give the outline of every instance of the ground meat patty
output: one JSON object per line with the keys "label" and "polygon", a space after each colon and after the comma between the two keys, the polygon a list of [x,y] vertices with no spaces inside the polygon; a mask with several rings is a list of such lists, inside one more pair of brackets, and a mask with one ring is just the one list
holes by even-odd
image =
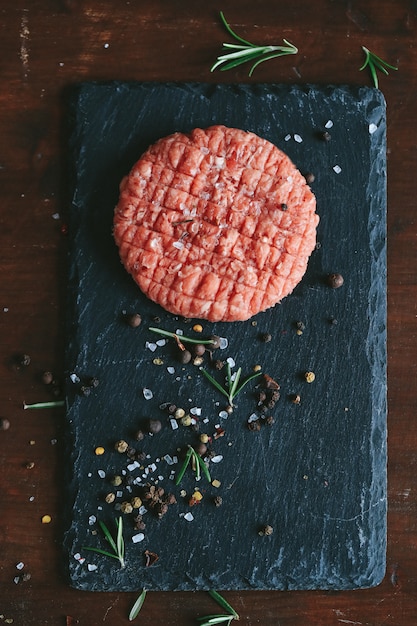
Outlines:
{"label": "ground meat patty", "polygon": [[119,200],[114,215],[114,235],[123,264],[145,294],[171,313],[190,318],[200,318],[212,321],[230,321],[245,320],[279,302],[293,290],[305,273],[309,257],[315,246],[317,219],[315,198],[304,178],[287,156],[271,143],[250,132],[223,126],[213,126],[206,129],[195,129],[189,134],[176,133],[160,140],[147,150],[121,183]]}

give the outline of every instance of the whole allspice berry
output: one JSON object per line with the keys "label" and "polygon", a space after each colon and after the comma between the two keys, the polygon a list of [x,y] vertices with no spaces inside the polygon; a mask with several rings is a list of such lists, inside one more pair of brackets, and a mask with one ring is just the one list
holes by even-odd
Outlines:
{"label": "whole allspice berry", "polygon": [[126,316],[126,320],[128,325],[132,328],[135,328],[139,327],[142,321],[141,315],[137,313],[133,313]]}
{"label": "whole allspice berry", "polygon": [[162,427],[162,424],[160,420],[156,419],[150,419],[148,425],[148,429],[150,434],[156,434],[160,432]]}
{"label": "whole allspice berry", "polygon": [[258,533],[261,536],[269,536],[273,534],[273,528],[271,525],[267,524],[260,529]]}
{"label": "whole allspice berry", "polygon": [[339,273],[332,273],[328,275],[327,280],[329,286],[334,289],[340,288],[344,283],[344,279],[342,275]]}

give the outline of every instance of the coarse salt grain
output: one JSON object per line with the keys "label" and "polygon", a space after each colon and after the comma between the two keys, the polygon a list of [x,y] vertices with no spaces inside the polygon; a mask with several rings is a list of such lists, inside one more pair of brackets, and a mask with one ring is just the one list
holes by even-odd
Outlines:
{"label": "coarse salt grain", "polygon": [[285,141],[289,141],[291,139],[291,135],[289,134],[287,134],[284,138]]}
{"label": "coarse salt grain", "polygon": [[333,171],[337,174],[341,173],[342,170],[340,166],[339,165],[335,165],[333,168]]}
{"label": "coarse salt grain", "polygon": [[332,120],[328,120],[325,125],[325,128],[328,129],[332,128],[333,126],[333,122]]}
{"label": "coarse salt grain", "polygon": [[24,567],[24,563],[22,562],[20,562],[16,564],[16,569],[18,570],[22,570]]}
{"label": "coarse salt grain", "polygon": [[224,349],[228,347],[228,339],[225,337],[220,337],[219,345],[220,349]]}
{"label": "coarse salt grain", "polygon": [[87,565],[89,571],[93,571],[97,570],[97,565],[93,564],[90,564],[89,562],[88,567]]}
{"label": "coarse salt grain", "polygon": [[197,416],[201,416],[202,410],[200,407],[192,407],[190,410],[190,414],[193,415]]}
{"label": "coarse salt grain", "polygon": [[212,456],[211,461],[213,463],[218,463],[222,461],[223,459],[223,455],[217,455],[213,457]]}
{"label": "coarse salt grain", "polygon": [[167,341],[166,339],[160,339],[156,341],[157,346],[162,347],[166,345]]}
{"label": "coarse salt grain", "polygon": [[258,418],[257,414],[253,413],[249,416],[248,421],[248,423],[251,423],[257,420]]}
{"label": "coarse salt grain", "polygon": [[190,522],[194,520],[194,517],[191,512],[187,512],[184,516],[184,518],[185,520]]}
{"label": "coarse salt grain", "polygon": [[226,361],[232,369],[235,365],[235,362],[233,358],[232,357],[228,357]]}
{"label": "coarse salt grain", "polygon": [[374,124],[374,123],[370,123],[372,124],[369,124],[369,133],[372,134],[377,130],[377,125]]}
{"label": "coarse salt grain", "polygon": [[70,379],[74,384],[78,384],[80,381],[80,379],[77,374],[73,373],[70,374]]}
{"label": "coarse salt grain", "polygon": [[97,518],[95,517],[97,516],[92,515],[90,516],[88,521],[90,526],[95,524]]}
{"label": "coarse salt grain", "polygon": [[171,417],[170,422],[172,430],[175,430],[179,428],[177,420]]}
{"label": "coarse salt grain", "polygon": [[139,533],[137,534],[132,536],[132,542],[136,544],[137,543],[141,542],[144,540],[145,536],[143,533]]}
{"label": "coarse salt grain", "polygon": [[301,136],[298,134],[294,134],[294,141],[298,142],[296,143],[301,143],[303,141]]}
{"label": "coarse salt grain", "polygon": [[227,419],[229,414],[228,413],[227,411],[223,410],[219,412],[219,417],[221,417],[223,419]]}
{"label": "coarse salt grain", "polygon": [[100,469],[99,471],[98,469],[98,473],[97,471],[99,477],[103,479],[105,478],[106,474],[104,470]]}
{"label": "coarse salt grain", "polygon": [[171,366],[170,366],[168,367],[167,368],[167,372],[172,375],[175,373],[175,368]]}
{"label": "coarse salt grain", "polygon": [[148,340],[145,344],[145,347],[152,352],[154,352],[157,348],[157,344],[153,342],[148,342]]}
{"label": "coarse salt grain", "polygon": [[153,398],[153,393],[150,389],[146,388],[144,388],[143,391],[143,395],[146,400],[149,400]]}

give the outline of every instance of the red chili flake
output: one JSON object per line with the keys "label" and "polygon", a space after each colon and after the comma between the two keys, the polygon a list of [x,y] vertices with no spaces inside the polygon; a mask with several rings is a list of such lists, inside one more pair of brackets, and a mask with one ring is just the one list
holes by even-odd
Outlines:
{"label": "red chili flake", "polygon": [[148,567],[154,564],[159,558],[159,556],[155,553],[148,550],[145,550],[144,554],[145,558],[145,566]]}
{"label": "red chili flake", "polygon": [[65,223],[64,222],[61,226],[61,234],[66,235],[68,234],[68,225]]}
{"label": "red chili flake", "polygon": [[213,437],[215,440],[219,438],[224,436],[225,434],[225,429],[221,428],[222,427],[217,427]]}

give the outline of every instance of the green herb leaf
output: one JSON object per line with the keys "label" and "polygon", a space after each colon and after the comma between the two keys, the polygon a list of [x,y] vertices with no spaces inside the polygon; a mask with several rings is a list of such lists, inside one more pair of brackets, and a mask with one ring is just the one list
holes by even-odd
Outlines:
{"label": "green herb leaf", "polygon": [[149,327],[149,330],[157,334],[175,339],[178,342],[193,343],[197,344],[212,345],[215,343],[213,339],[206,339],[206,340],[198,338],[192,338],[172,332],[161,329],[154,327]]}
{"label": "green herb leaf", "polygon": [[201,618],[198,618],[201,622],[200,626],[213,626],[217,624],[230,624],[233,619],[235,619],[233,615],[214,615],[210,616],[206,616]]}
{"label": "green herb leaf", "polygon": [[214,590],[209,590],[209,594],[220,606],[231,614],[237,620],[241,619],[240,618],[238,614],[233,608],[225,599],[221,594]]}
{"label": "green herb leaf", "polygon": [[35,409],[52,408],[61,407],[65,405],[65,401],[63,400],[58,401],[39,402],[37,403],[28,404],[24,402],[23,405],[24,410],[28,409]]}
{"label": "green herb leaf", "polygon": [[284,39],[285,46],[269,45],[256,45],[241,37],[233,30],[226,20],[223,12],[220,12],[220,17],[223,24],[227,31],[236,41],[240,42],[240,44],[223,43],[223,47],[227,50],[236,50],[219,56],[211,68],[212,72],[219,67],[221,71],[226,71],[234,68],[249,61],[256,61],[252,66],[249,72],[250,77],[258,65],[263,62],[270,59],[286,55],[296,54],[299,50],[292,44],[288,40]]}
{"label": "green herb leaf", "polygon": [[361,71],[368,66],[370,71],[375,88],[378,88],[378,82],[377,69],[388,75],[388,68],[394,70],[398,70],[398,68],[388,63],[365,47],[366,46],[362,46],[362,50],[364,51],[365,55],[365,60],[364,64],[360,67],[359,71]]}
{"label": "green herb leaf", "polygon": [[123,536],[123,525],[122,518],[120,517],[116,522],[117,529],[116,542],[113,538],[105,523],[100,520],[99,525],[106,539],[109,543],[114,552],[112,553],[108,551],[92,547],[83,547],[83,549],[95,552],[118,560],[123,569],[125,566],[124,556],[125,550],[125,546]]}
{"label": "green herb leaf", "polygon": [[210,381],[212,385],[228,398],[229,404],[233,408],[233,400],[248,383],[260,375],[259,371],[247,377],[244,381],[240,383],[241,373],[242,369],[239,367],[234,377],[233,376],[229,362],[227,362],[227,369],[226,380],[227,386],[223,386],[210,374],[205,369],[201,367],[200,370],[206,378]]}
{"label": "green herb leaf", "polygon": [[228,398],[229,398],[229,392],[222,387],[221,385],[208,371],[201,367],[200,370],[206,378],[210,381],[213,386],[217,388],[220,392]]}
{"label": "green herb leaf", "polygon": [[176,479],[175,484],[178,485],[182,479],[184,475],[193,453],[193,448],[189,447],[183,464],[178,474]]}
{"label": "green herb leaf", "polygon": [[144,588],[141,593],[135,602],[129,614],[129,621],[133,621],[136,618],[140,611],[144,603],[146,596],[147,592]]}
{"label": "green herb leaf", "polygon": [[195,452],[195,456],[198,464],[200,466],[203,473],[208,481],[209,482],[211,482],[211,476],[207,467],[207,466],[204,461],[201,457],[197,452]]}

